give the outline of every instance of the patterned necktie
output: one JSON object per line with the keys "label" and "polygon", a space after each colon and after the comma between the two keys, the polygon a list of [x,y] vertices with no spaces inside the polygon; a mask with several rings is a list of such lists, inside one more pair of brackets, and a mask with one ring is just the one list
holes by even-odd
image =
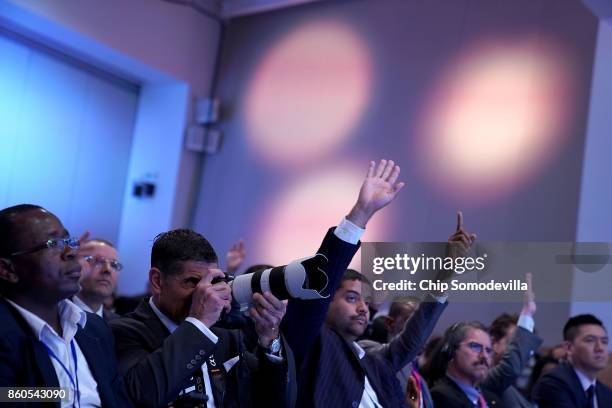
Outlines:
{"label": "patterned necktie", "polygon": [[586,408],[594,408],[595,390],[594,386],[592,384],[591,387],[590,385],[586,391],[587,401],[587,403]]}

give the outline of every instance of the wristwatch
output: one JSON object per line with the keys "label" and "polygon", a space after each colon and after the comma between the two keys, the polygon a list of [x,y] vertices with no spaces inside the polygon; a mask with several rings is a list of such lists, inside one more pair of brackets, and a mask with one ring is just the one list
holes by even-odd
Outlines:
{"label": "wristwatch", "polygon": [[280,335],[279,337],[275,338],[268,347],[264,347],[265,351],[269,354],[278,355],[280,354],[281,346],[281,340]]}

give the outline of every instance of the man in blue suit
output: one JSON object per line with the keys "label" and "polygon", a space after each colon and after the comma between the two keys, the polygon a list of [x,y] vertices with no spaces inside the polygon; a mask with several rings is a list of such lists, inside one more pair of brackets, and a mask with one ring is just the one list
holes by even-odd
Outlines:
{"label": "man in blue suit", "polygon": [[67,299],[78,291],[81,268],[76,257],[79,241],[71,237],[57,217],[41,207],[32,205],[20,205],[0,210],[0,323],[0,387],[63,387],[69,390],[68,400],[75,407],[131,407],[122,382],[117,373],[113,336],[105,322],[97,315],[84,312]]}
{"label": "man in blue suit", "polygon": [[589,314],[575,316],[569,319],[564,328],[563,332],[565,344],[568,354],[568,364],[562,364],[550,372],[541,377],[534,387],[533,398],[540,408],[605,408],[612,407],[612,390],[597,380],[596,375],[607,366],[608,356],[608,335],[601,321],[594,316]]}

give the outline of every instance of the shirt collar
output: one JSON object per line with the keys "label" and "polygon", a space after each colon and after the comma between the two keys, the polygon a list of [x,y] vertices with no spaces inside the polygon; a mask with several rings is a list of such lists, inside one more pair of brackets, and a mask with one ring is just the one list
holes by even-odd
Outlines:
{"label": "shirt collar", "polygon": [[481,392],[478,388],[473,387],[459,380],[448,374],[445,375],[452,380],[455,384],[461,388],[461,389],[472,403],[477,404],[479,399]]}
{"label": "shirt collar", "polygon": [[171,333],[172,333],[177,329],[178,325],[175,323],[158,309],[158,307],[154,304],[153,299],[153,297],[149,297],[149,304],[154,312],[164,325],[169,331]]}
{"label": "shirt collar", "polygon": [[76,295],[72,297],[72,302],[83,310],[87,312],[94,313],[101,317],[103,317],[103,305],[100,306],[97,311],[94,311],[84,302]]}
{"label": "shirt collar", "polygon": [[[58,308],[60,320],[65,340],[70,341],[76,332],[76,326],[78,325],[84,328],[86,323],[87,318],[86,313],[68,299],[58,302]],[[5,298],[20,314],[23,317],[34,332],[38,340],[42,341],[45,330],[50,331],[56,335],[55,330],[45,321],[35,314],[17,304],[10,300]]]}
{"label": "shirt collar", "polygon": [[578,369],[574,368],[574,370],[580,382],[582,387],[585,392],[591,385],[596,388],[596,382],[597,380],[595,379],[591,381],[585,374],[578,370]]}
{"label": "shirt collar", "polygon": [[356,342],[353,342],[353,346],[354,346],[358,354],[358,357],[360,360],[363,359],[366,353],[364,349]]}

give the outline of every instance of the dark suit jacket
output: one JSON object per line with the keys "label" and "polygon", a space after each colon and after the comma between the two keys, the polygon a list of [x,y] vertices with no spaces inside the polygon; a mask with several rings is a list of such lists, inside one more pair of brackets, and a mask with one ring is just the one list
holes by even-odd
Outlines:
{"label": "dark suit jacket", "polygon": [[[218,387],[213,386],[213,392],[218,406],[229,407],[269,406],[274,402],[275,406],[284,406],[287,386],[287,370],[286,363],[277,364],[269,361],[259,347],[255,355],[245,349],[241,331],[211,328],[219,340],[215,345],[192,323],[184,322],[171,334],[155,314],[146,300],[142,301],[135,311],[112,321],[110,324],[115,335],[117,355],[119,360],[119,370],[125,378],[129,395],[139,407],[162,407],[176,399],[180,391],[192,384],[190,379],[203,362],[207,362],[210,374],[212,366],[208,359],[212,354],[216,363],[216,367],[221,370],[224,386]],[[223,363],[239,355],[239,361],[226,373]]]}
{"label": "dark suit jacket", "polygon": [[[581,408],[586,407],[587,401],[587,397],[575,372],[572,366],[568,364],[563,364],[541,377],[535,385],[533,391],[533,398],[540,408]],[[612,391],[610,388],[598,381],[596,384],[596,394],[599,408],[607,408],[612,407]]]}
{"label": "dark suit jacket", "polygon": [[[9,386],[58,387],[59,385],[55,370],[44,346],[36,337],[30,327],[17,310],[4,300],[0,298],[0,354],[0,386],[5,387]],[[95,314],[87,313],[87,322],[84,328],[78,328],[75,338],[86,359],[94,378],[98,385],[98,391],[103,407],[132,407],[124,387],[122,379],[118,375],[114,349],[114,341],[111,331],[103,320]],[[46,406],[60,406],[60,404],[46,403]],[[21,408],[30,404],[19,404]],[[42,406],[38,403],[32,406]]]}
{"label": "dark suit jacket", "polygon": [[498,364],[491,368],[486,378],[480,386],[482,388],[501,396],[506,406],[514,408],[527,408],[532,406],[514,386],[518,378],[531,357],[542,343],[542,339],[533,333],[521,327],[517,327],[514,335],[508,344],[506,352]]}
{"label": "dark suit jacket", "polygon": [[[409,379],[412,373],[414,361],[409,363],[396,373],[396,376],[400,384],[400,388],[404,393],[406,395]],[[433,408],[434,406],[429,387],[424,378],[421,378],[421,395],[423,406],[423,408]],[[357,343],[367,352],[374,352],[381,349],[385,344],[370,340],[362,340]]]}
{"label": "dark suit jacket", "polygon": [[424,302],[407,325],[404,334],[375,353],[368,353],[360,360],[353,345],[348,343],[336,332],[323,326],[326,315],[333,296],[340,284],[342,276],[359,246],[347,243],[337,238],[331,228],[317,253],[325,254],[329,261],[325,269],[329,278],[327,298],[313,301],[290,299],[283,325],[283,330],[294,352],[299,369],[298,380],[298,406],[307,407],[357,407],[362,397],[364,389],[364,380],[366,375],[376,393],[380,403],[386,407],[404,406],[404,395],[395,376],[396,371],[414,359],[433,328],[437,319],[445,306],[435,302]]}
{"label": "dark suit jacket", "polygon": [[[436,408],[474,408],[474,404],[469,400],[467,396],[459,386],[452,380],[445,376],[437,381],[431,391],[432,397]],[[501,398],[493,392],[483,388],[481,391],[487,403],[490,408],[506,408]],[[507,407],[508,408],[515,408],[513,407]]]}

